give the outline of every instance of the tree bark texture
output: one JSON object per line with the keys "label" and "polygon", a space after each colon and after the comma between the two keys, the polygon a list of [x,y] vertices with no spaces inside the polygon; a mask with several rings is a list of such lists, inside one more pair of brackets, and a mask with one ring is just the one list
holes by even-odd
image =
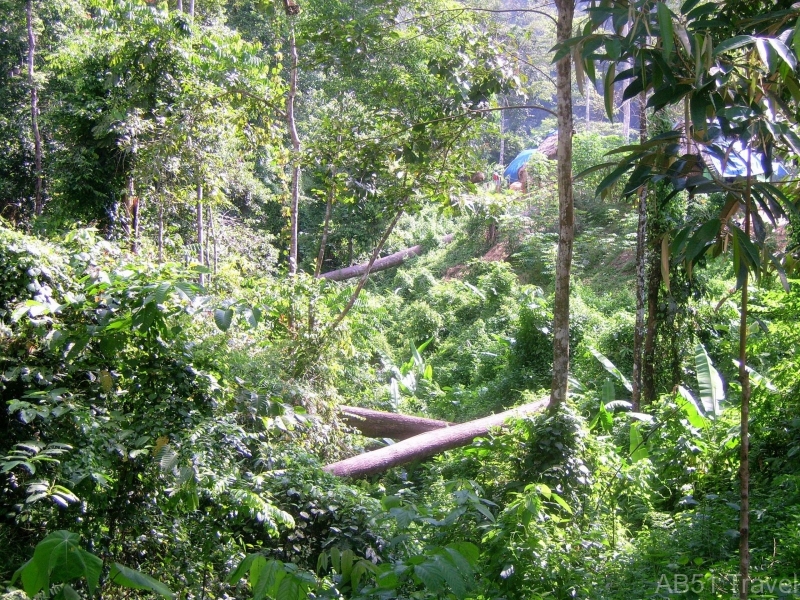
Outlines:
{"label": "tree bark texture", "polygon": [[292,159],[292,172],[290,206],[290,239],[289,262],[289,275],[297,274],[298,264],[298,234],[300,182],[301,172],[299,161],[301,147],[295,120],[295,101],[297,90],[298,55],[294,31],[293,27],[290,36],[290,56],[291,60],[289,90],[287,97],[287,108],[286,113],[288,130],[291,138],[293,152]]}
{"label": "tree bark texture", "polygon": [[[639,191],[638,198],[638,210],[635,283],[636,307],[634,333],[632,381],[632,403],[634,411],[639,411],[642,398],[645,327],[646,279],[647,266],[646,262],[647,206],[648,187],[644,185]],[[647,142],[647,125],[645,109],[646,103],[646,93],[642,92],[639,97],[640,117],[639,125],[640,143]]]}
{"label": "tree bark texture", "polygon": [[[203,184],[198,182],[196,190],[196,224],[198,245],[197,256],[197,260],[200,265],[205,265],[204,246],[204,239],[205,235],[204,230],[203,207]],[[201,286],[205,284],[205,278],[203,273],[200,273],[199,281]]]}
{"label": "tree bark texture", "polygon": [[[740,600],[747,600],[749,593],[749,569],[750,565],[749,536],[749,410],[751,392],[748,372],[746,364],[747,354],[747,324],[749,271],[745,273],[742,288],[739,341],[739,376],[741,384],[740,460],[740,520],[739,524],[740,584],[739,596]],[[751,193],[752,179],[751,170],[752,160],[751,156],[752,151],[748,149],[747,176],[747,181],[745,193],[745,236],[750,239],[751,225]]]}
{"label": "tree bark texture", "polygon": [[[410,247],[374,261],[371,266],[369,262],[351,266],[322,274],[321,277],[334,281],[341,281],[357,277],[362,276],[366,273],[368,268],[370,272],[377,272],[400,266],[409,259],[414,257],[419,256],[425,252],[425,246],[420,244]],[[450,234],[440,239],[440,243],[444,245],[450,243],[453,239],[454,235]]]}
{"label": "tree bark texture", "polygon": [[34,77],[34,64],[36,45],[36,40],[33,25],[33,11],[32,0],[27,0],[26,7],[26,14],[28,45],[27,66],[28,83],[30,90],[30,101],[31,123],[34,145],[34,167],[35,171],[34,190],[34,214],[39,217],[43,211],[42,176],[42,143],[38,120],[39,111],[38,106],[38,93]]}
{"label": "tree bark texture", "polygon": [[390,438],[396,440],[404,440],[431,431],[453,426],[453,424],[445,421],[387,412],[355,407],[344,406],[339,409],[343,420],[346,424],[357,429],[365,436],[377,438]]}
{"label": "tree bark texture", "polygon": [[390,468],[433,456],[444,451],[469,444],[473,439],[487,434],[490,429],[502,426],[509,418],[520,417],[544,410],[547,405],[546,399],[533,403],[524,405],[507,411],[469,422],[427,432],[385,447],[325,466],[324,470],[337,476],[357,478],[385,471]]}
{"label": "tree bark texture", "polygon": [[[572,147],[573,119],[571,81],[571,56],[567,54],[557,62],[557,92],[558,138],[557,171],[559,203],[559,237],[556,268],[556,277],[553,315],[554,355],[552,385],[550,400],[551,407],[566,401],[569,370],[569,311],[570,279],[574,234],[574,214],[572,168]],[[574,12],[574,0],[555,0],[558,12],[557,31],[557,43],[563,43],[571,37]]]}
{"label": "tree bark texture", "polygon": [[[656,397],[655,370],[655,347],[658,330],[658,306],[661,281],[661,261],[660,252],[656,242],[651,242],[649,253],[648,278],[647,283],[647,319],[642,361],[642,400],[645,405],[654,402]],[[657,200],[650,205],[657,204]]]}

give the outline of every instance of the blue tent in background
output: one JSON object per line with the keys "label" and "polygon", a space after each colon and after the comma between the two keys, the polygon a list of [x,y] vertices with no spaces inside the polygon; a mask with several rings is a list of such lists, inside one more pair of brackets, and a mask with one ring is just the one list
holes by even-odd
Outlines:
{"label": "blue tent in background", "polygon": [[538,150],[532,149],[525,149],[517,155],[504,171],[504,177],[509,180],[509,184],[514,183],[518,181],[518,173],[520,168],[526,165],[532,154]]}

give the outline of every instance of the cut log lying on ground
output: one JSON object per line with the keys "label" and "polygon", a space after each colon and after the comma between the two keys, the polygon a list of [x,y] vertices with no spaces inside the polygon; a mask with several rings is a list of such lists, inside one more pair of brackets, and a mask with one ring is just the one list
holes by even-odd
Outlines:
{"label": "cut log lying on ground", "polygon": [[365,436],[377,438],[390,438],[394,440],[403,440],[430,431],[454,425],[450,422],[356,407],[343,406],[339,409],[345,423],[357,429]]}
{"label": "cut log lying on ground", "polygon": [[335,475],[343,477],[360,477],[385,471],[390,468],[433,456],[447,450],[469,444],[475,438],[486,434],[492,428],[501,426],[508,418],[519,417],[544,410],[549,402],[545,399],[483,418],[427,432],[385,447],[325,466],[324,470]]}
{"label": "cut log lying on ground", "polygon": [[[421,244],[397,252],[388,256],[378,259],[373,263],[370,273],[385,270],[402,265],[408,259],[420,255],[425,252],[426,247]],[[357,277],[363,276],[367,270],[368,262],[340,269],[322,274],[321,277],[334,281],[341,281]],[[450,234],[439,240],[441,245],[445,245],[451,242],[454,236]]]}

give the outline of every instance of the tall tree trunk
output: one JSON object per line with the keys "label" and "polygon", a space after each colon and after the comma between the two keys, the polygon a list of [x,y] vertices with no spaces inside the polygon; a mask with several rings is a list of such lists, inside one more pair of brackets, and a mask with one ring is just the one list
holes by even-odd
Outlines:
{"label": "tall tree trunk", "polygon": [[594,90],[594,85],[592,81],[587,77],[585,82],[584,87],[586,91],[585,101],[585,119],[587,133],[589,131],[591,123],[591,105],[592,93]]}
{"label": "tall tree trunk", "polygon": [[39,216],[43,213],[42,172],[42,142],[38,122],[39,111],[38,106],[38,93],[34,77],[34,64],[36,45],[36,40],[33,25],[33,11],[32,0],[27,0],[26,7],[27,34],[28,40],[27,72],[30,91],[30,107],[32,132],[34,140],[34,166],[35,172],[34,195],[34,215]]}
{"label": "tall tree trunk", "polygon": [[[202,183],[198,183],[196,189],[196,223],[198,247],[197,261],[201,265],[205,265],[204,246],[204,230],[203,207],[203,187]],[[200,273],[199,282],[201,286],[205,284],[205,278],[203,273]]]}
{"label": "tall tree trunk", "polygon": [[179,11],[183,11],[183,4],[182,0],[177,0],[176,7],[177,10]]}
{"label": "tall tree trunk", "polygon": [[216,227],[216,221],[214,217],[214,213],[209,205],[208,213],[210,232],[212,239],[212,254],[211,267],[213,275],[217,275],[218,261],[218,233]]}
{"label": "tall tree trunk", "polygon": [[[639,411],[641,404],[643,376],[643,368],[645,329],[646,278],[647,266],[646,262],[647,202],[648,190],[646,185],[639,189],[636,258],[636,306],[633,353],[632,392],[633,411]],[[645,108],[646,104],[646,93],[642,92],[639,97],[639,121],[640,143],[646,142],[647,136],[647,124]]]}
{"label": "tall tree trunk", "polygon": [[194,17],[195,13],[195,0],[189,0],[188,10],[188,14],[193,17]]}
{"label": "tall tree trunk", "polygon": [[158,209],[158,238],[157,242],[158,250],[158,260],[159,264],[164,263],[164,202],[163,193],[159,183],[158,192],[158,200],[159,204]]}
{"label": "tall tree trunk", "polygon": [[[749,593],[749,568],[750,564],[749,541],[749,410],[751,392],[748,372],[746,364],[747,354],[747,325],[749,270],[744,275],[741,303],[739,349],[739,376],[741,384],[740,464],[740,521],[739,525],[740,581],[739,600],[747,600]],[[745,233],[748,240],[750,239],[751,223],[752,150],[748,148],[747,179],[745,195]]]}
{"label": "tall tree trunk", "polygon": [[129,224],[128,229],[128,240],[131,250],[134,254],[138,253],[139,218],[140,204],[140,200],[135,191],[135,184],[133,176],[129,175],[127,180],[126,207],[127,216]]}
{"label": "tall tree trunk", "polygon": [[[649,245],[649,259],[647,289],[647,319],[642,361],[642,394],[641,399],[643,404],[649,404],[655,401],[656,394],[655,379],[655,346],[657,331],[658,302],[661,282],[661,264],[659,248],[652,241]],[[651,205],[657,204],[657,199]]]}
{"label": "tall tree trunk", "polygon": [[301,173],[300,166],[300,140],[297,132],[294,112],[297,87],[297,78],[298,56],[294,29],[292,25],[290,36],[290,56],[291,60],[289,90],[287,97],[287,108],[286,113],[288,130],[291,138],[293,152],[292,157],[292,174],[290,208],[290,240],[289,263],[289,275],[297,274],[298,264],[298,233],[300,182]]}
{"label": "tall tree trunk", "polygon": [[500,113],[500,129],[499,152],[499,157],[498,161],[501,166],[505,166],[505,111],[501,110]]}
{"label": "tall tree trunk", "polygon": [[[559,204],[559,238],[556,269],[556,279],[553,315],[553,338],[554,352],[552,386],[550,400],[551,408],[566,401],[569,370],[569,309],[570,279],[574,234],[574,216],[572,170],[572,148],[573,116],[571,82],[571,56],[567,54],[558,61],[556,86],[557,92],[558,139],[557,169]],[[571,37],[574,12],[574,0],[555,0],[558,13],[557,28],[557,43],[561,44]]]}

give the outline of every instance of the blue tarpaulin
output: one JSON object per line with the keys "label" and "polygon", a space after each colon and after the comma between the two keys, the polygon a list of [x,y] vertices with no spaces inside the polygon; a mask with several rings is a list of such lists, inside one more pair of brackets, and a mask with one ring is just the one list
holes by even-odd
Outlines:
{"label": "blue tarpaulin", "polygon": [[509,184],[514,183],[518,181],[518,173],[520,168],[526,165],[531,155],[537,150],[533,149],[525,149],[517,155],[504,171],[504,176],[509,182]]}
{"label": "blue tarpaulin", "polygon": [[[766,162],[763,153],[756,150],[747,151],[739,142],[734,142],[732,146],[727,140],[721,140],[706,148],[706,155],[714,169],[725,178],[740,178],[747,177],[748,152],[750,156],[751,176],[756,177],[765,175],[764,163]],[[780,179],[789,173],[780,162],[772,161],[772,177]]]}

